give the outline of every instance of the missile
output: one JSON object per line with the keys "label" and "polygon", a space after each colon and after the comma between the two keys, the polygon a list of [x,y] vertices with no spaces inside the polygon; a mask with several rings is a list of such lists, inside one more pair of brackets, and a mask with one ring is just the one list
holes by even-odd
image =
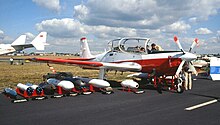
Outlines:
{"label": "missile", "polygon": [[34,85],[30,83],[26,83],[26,85],[31,87],[32,89],[36,90],[37,95],[38,94],[41,94],[43,90],[42,88],[37,85]]}
{"label": "missile", "polygon": [[101,88],[105,88],[110,87],[110,83],[106,81],[101,79],[97,79],[85,78],[78,77],[79,79],[86,83],[93,85],[94,87]]}
{"label": "missile", "polygon": [[88,87],[88,84],[84,82],[80,79],[77,77],[69,77],[62,79],[65,80],[70,81],[74,83],[74,85],[77,85],[75,86],[76,90],[74,90],[78,92],[76,93],[80,93],[84,95],[88,95],[92,94],[92,93]]}
{"label": "missile", "polygon": [[135,89],[139,87],[139,84],[136,82],[132,80],[125,80],[121,82],[121,85],[124,87],[128,88]]}
{"label": "missile", "polygon": [[10,88],[5,88],[3,92],[5,95],[13,99],[16,99],[17,95],[17,92],[14,90]]}
{"label": "missile", "polygon": [[26,85],[21,83],[18,83],[17,86],[17,88],[23,91],[26,91],[29,96],[32,95],[32,94],[34,90],[34,89],[29,86]]}
{"label": "missile", "polygon": [[94,87],[101,88],[105,88],[110,87],[110,83],[101,79],[93,79],[89,81],[89,84],[93,85]]}
{"label": "missile", "polygon": [[62,82],[59,82],[57,86],[59,86],[63,88],[65,90],[72,90],[74,88],[74,84],[72,82],[64,80],[60,81]]}
{"label": "missile", "polygon": [[74,88],[74,84],[70,81],[64,80],[60,81],[62,80],[58,80],[54,78],[51,78],[47,80],[47,83],[52,84],[56,86],[59,86],[63,88],[63,89],[68,91],[73,89]]}
{"label": "missile", "polygon": [[86,78],[76,77],[78,78],[84,82],[89,84],[97,88],[100,88],[100,92],[101,90],[103,94],[109,94],[113,93],[113,91],[112,87],[111,87],[109,82],[106,81],[101,79],[96,79]]}

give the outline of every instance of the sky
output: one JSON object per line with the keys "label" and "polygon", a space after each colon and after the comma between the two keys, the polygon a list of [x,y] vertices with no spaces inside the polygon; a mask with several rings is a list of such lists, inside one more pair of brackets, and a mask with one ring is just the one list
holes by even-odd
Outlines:
{"label": "sky", "polygon": [[[101,52],[108,48],[107,42],[110,40],[123,37],[146,37],[151,39],[151,41],[161,46],[165,50],[179,50],[173,39],[173,35],[177,35],[184,49],[188,51],[195,37],[199,39],[199,45],[192,51],[200,54],[213,53],[220,53],[220,0],[0,0],[0,43],[11,43],[18,37],[23,34],[27,34],[27,42],[29,42],[42,31],[48,32],[47,42],[51,45],[46,46],[45,52],[53,52],[76,53],[80,51],[79,39],[85,36],[88,40],[90,48],[93,52]],[[28,52],[37,51],[35,49],[24,50]]]}

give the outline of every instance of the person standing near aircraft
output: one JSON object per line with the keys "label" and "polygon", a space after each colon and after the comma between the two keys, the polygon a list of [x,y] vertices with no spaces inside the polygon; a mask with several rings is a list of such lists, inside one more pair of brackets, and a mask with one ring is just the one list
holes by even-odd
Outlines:
{"label": "person standing near aircraft", "polygon": [[12,57],[8,60],[10,61],[10,65],[14,65],[13,64],[14,59]]}
{"label": "person standing near aircraft", "polygon": [[184,83],[185,90],[191,90],[192,88],[192,72],[189,68],[188,64],[186,62],[183,68],[183,70],[185,78],[185,85]]}
{"label": "person standing near aircraft", "polygon": [[189,68],[188,73],[188,79],[189,79],[188,83],[189,81],[188,86],[189,88],[187,89],[191,90],[192,88],[192,72]]}

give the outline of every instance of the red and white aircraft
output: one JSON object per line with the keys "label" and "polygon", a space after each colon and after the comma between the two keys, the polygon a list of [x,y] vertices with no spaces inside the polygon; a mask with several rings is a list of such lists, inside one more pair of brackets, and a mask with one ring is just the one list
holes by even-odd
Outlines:
{"label": "red and white aircraft", "polygon": [[[183,64],[188,63],[190,68],[196,75],[196,71],[191,61],[196,59],[198,57],[190,52],[195,46],[197,42],[198,44],[198,39],[195,39],[191,47],[190,48],[189,52],[184,51],[177,37],[175,35],[174,39],[181,51],[153,51],[148,53],[147,51],[140,51],[137,46],[137,43],[144,43],[144,49],[147,50],[147,46],[150,42],[150,38],[136,38],[134,37],[130,38],[126,38],[116,39],[109,42],[110,50],[103,53],[95,56],[91,54],[86,38],[81,38],[81,44],[82,58],[64,59],[37,58],[30,59],[33,61],[50,63],[65,64],[76,65],[89,68],[95,68],[99,69],[99,78],[104,79],[105,74],[107,70],[113,70],[120,71],[125,72],[123,71],[139,72],[139,75],[144,76],[144,78],[153,78],[154,86],[158,88],[164,81],[168,81],[166,77],[168,76],[172,76],[171,83],[171,88],[178,89],[175,84],[180,84],[181,79],[179,75],[182,70]],[[138,76],[137,74],[133,76]]]}

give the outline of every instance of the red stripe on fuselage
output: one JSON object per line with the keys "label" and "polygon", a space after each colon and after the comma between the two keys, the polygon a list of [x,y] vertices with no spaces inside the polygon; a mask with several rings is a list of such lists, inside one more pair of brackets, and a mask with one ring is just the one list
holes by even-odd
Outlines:
{"label": "red stripe on fuselage", "polygon": [[152,73],[152,70],[155,69],[156,69],[156,74],[159,75],[170,75],[168,76],[173,75],[171,76],[175,75],[177,69],[181,62],[181,59],[179,58],[170,58],[172,59],[166,58],[161,58],[159,59],[151,59],[137,60],[121,61],[124,62],[134,62],[139,64],[143,67],[142,68],[141,72],[148,73]]}

